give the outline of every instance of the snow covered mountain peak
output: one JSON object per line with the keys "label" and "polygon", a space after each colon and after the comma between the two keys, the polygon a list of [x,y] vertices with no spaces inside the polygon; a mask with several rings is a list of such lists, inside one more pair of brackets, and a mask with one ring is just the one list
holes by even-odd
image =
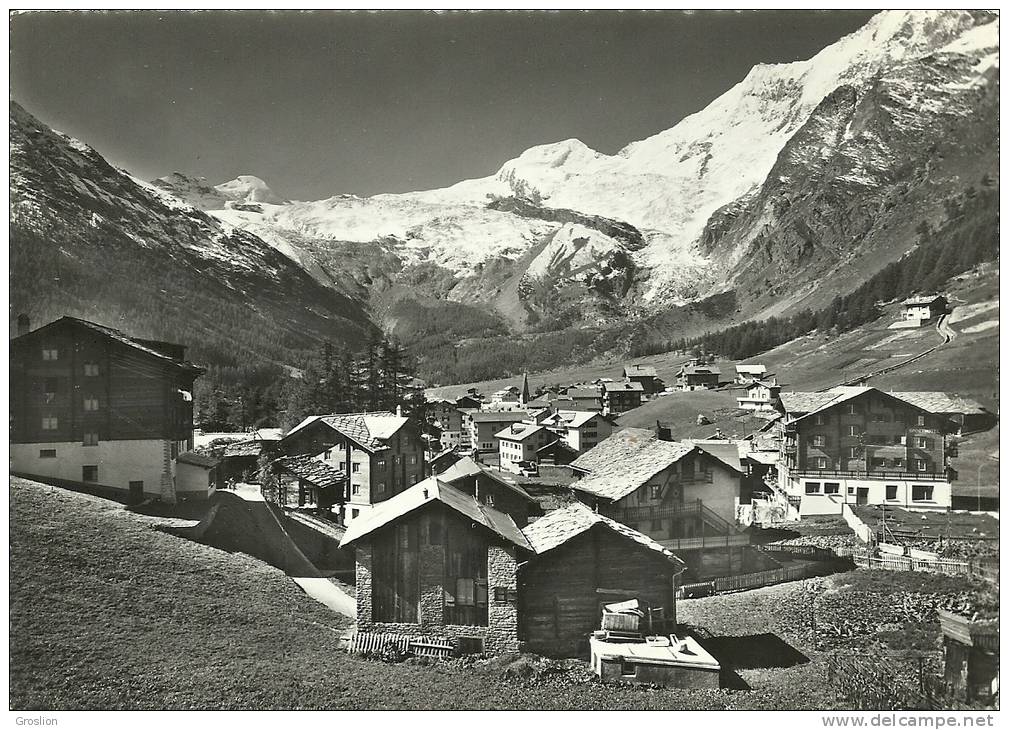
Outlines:
{"label": "snow covered mountain peak", "polygon": [[234,179],[215,186],[215,189],[231,200],[244,203],[258,203],[281,204],[287,202],[270,189],[266,182],[260,178],[252,175],[240,175]]}

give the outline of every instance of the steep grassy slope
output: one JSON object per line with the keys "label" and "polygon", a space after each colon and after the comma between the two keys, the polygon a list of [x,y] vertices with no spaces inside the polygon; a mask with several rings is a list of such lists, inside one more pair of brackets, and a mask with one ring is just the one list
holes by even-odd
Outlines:
{"label": "steep grassy slope", "polygon": [[338,638],[347,621],[303,594],[279,571],[240,554],[231,554],[151,530],[147,521],[115,503],[19,479],[12,479],[11,543],[10,706],[13,710],[151,709],[745,709],[831,706],[830,698],[806,689],[821,668],[762,672],[759,692],[658,690],[597,684],[583,665],[569,680],[563,673],[532,684],[504,678],[498,663],[387,664],[350,657],[338,648]]}

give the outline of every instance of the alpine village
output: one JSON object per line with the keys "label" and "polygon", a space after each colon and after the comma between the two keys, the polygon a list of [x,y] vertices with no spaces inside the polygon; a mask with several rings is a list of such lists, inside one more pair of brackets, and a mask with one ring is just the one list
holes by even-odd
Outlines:
{"label": "alpine village", "polygon": [[[11,102],[10,482],[11,486],[11,707],[25,709],[365,709],[958,709],[999,707],[998,16],[959,11],[886,11],[808,61],[760,67],[694,117],[642,143],[661,159],[657,138],[707,146],[692,216],[700,260],[657,256],[689,223],[671,221],[680,194],[646,189],[629,166],[570,170],[584,156],[573,140],[530,150],[494,176],[434,193],[288,201],[251,175],[217,186],[178,173],[145,183]],[[581,175],[615,175],[645,203],[616,203],[578,181]],[[756,143],[724,142],[745,122]],[[411,210],[404,234],[393,205]]]}

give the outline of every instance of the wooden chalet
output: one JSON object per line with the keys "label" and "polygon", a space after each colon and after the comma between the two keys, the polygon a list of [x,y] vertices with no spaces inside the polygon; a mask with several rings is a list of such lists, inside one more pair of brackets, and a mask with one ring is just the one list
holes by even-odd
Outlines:
{"label": "wooden chalet", "polygon": [[638,364],[633,364],[624,366],[623,371],[624,380],[628,382],[635,382],[641,384],[643,392],[646,396],[650,396],[663,390],[663,383],[658,377],[655,367]]}
{"label": "wooden chalet", "polygon": [[675,616],[676,577],[684,567],[673,554],[644,535],[577,504],[556,510],[523,528],[508,514],[433,476],[386,501],[349,526],[340,546],[354,546],[357,564],[357,619],[359,632],[405,634],[493,653],[524,650],[566,655],[587,654],[589,632],[600,627],[600,606],[614,597],[640,596],[664,607],[668,616]]}
{"label": "wooden chalet", "polygon": [[31,332],[26,318],[19,318],[19,336],[11,341],[11,471],[22,475],[76,485],[136,501],[154,497],[169,502],[176,501],[176,459],[193,447],[193,382],[204,370],[186,361],[184,345],[131,337],[115,329],[73,317],[64,317]]}
{"label": "wooden chalet", "polygon": [[277,454],[290,456],[307,455],[326,463],[333,469],[347,475],[349,492],[346,496],[346,510],[342,517],[345,522],[355,519],[378,503],[390,498],[422,480],[425,475],[424,445],[419,427],[408,418],[389,412],[334,414],[309,417],[290,431],[275,447]]}
{"label": "wooden chalet", "polygon": [[780,489],[799,502],[800,514],[840,514],[843,504],[884,504],[915,509],[947,510],[951,503],[951,480],[956,476],[948,462],[947,435],[956,428],[942,412],[934,413],[923,406],[928,399],[861,386],[835,388],[822,392],[781,392],[777,402],[783,417],[775,423],[781,444],[778,471]]}

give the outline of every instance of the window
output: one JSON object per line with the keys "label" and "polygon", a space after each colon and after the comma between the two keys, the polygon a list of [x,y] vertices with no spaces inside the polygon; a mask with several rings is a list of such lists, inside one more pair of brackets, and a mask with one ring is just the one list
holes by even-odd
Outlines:
{"label": "window", "polygon": [[416,465],[417,463],[417,456],[415,455],[410,455],[408,462],[411,465]]}
{"label": "window", "polygon": [[933,501],[933,486],[929,485],[912,485],[912,501]]}
{"label": "window", "polygon": [[929,448],[928,439],[921,437],[917,437],[917,448],[925,449]]}
{"label": "window", "polygon": [[848,404],[847,413],[850,415],[856,415],[860,412],[858,406],[855,404],[851,403]]}
{"label": "window", "polygon": [[376,485],[376,490],[379,496],[383,495],[386,489],[386,482],[378,482]]}
{"label": "window", "polygon": [[395,455],[394,459],[394,463],[399,466],[402,462],[402,455]]}
{"label": "window", "polygon": [[825,416],[822,414],[818,414],[814,416],[814,425],[825,425]]}
{"label": "window", "polygon": [[655,500],[660,500],[662,497],[662,487],[659,485],[650,485],[650,499]]}
{"label": "window", "polygon": [[91,412],[99,410],[99,402],[97,397],[90,396],[84,398],[83,405],[83,410],[86,411]]}
{"label": "window", "polygon": [[899,469],[904,469],[904,458],[894,458],[892,461],[892,467]]}
{"label": "window", "polygon": [[332,454],[332,450],[326,450],[323,455],[323,459],[328,461],[331,458]]}
{"label": "window", "polygon": [[835,482],[825,482],[823,486],[824,486],[824,494],[838,494],[839,490],[840,484]]}
{"label": "window", "polygon": [[816,460],[816,468],[821,470],[826,469],[828,465],[826,457],[818,457]]}
{"label": "window", "polygon": [[814,482],[807,481],[805,484],[805,494],[819,494],[821,485],[820,482]]}
{"label": "window", "polygon": [[83,366],[83,372],[84,376],[91,377],[97,376],[100,374],[99,365],[96,363],[90,362],[86,362]]}
{"label": "window", "polygon": [[871,464],[872,468],[876,469],[880,469],[885,468],[885,459],[878,457],[872,457]]}
{"label": "window", "polygon": [[54,377],[45,378],[43,389],[43,403],[52,403],[55,399],[59,389],[59,379]]}
{"label": "window", "polygon": [[824,447],[826,444],[826,440],[824,435],[814,435],[812,438],[812,445],[818,447]]}
{"label": "window", "polygon": [[897,500],[898,485],[885,485],[885,499],[888,501],[893,501]]}
{"label": "window", "polygon": [[352,519],[358,517],[361,510],[357,509],[352,509],[351,511],[351,515]]}
{"label": "window", "polygon": [[98,479],[98,465],[87,465],[82,467],[82,482],[96,482]]}
{"label": "window", "polygon": [[48,349],[42,349],[42,359],[45,361],[54,361],[58,360],[58,350],[54,348]]}
{"label": "window", "polygon": [[412,473],[409,477],[409,484],[412,485],[417,483],[418,479],[418,475]]}
{"label": "window", "polygon": [[859,427],[855,425],[848,425],[848,436],[859,436]]}
{"label": "window", "polygon": [[928,464],[927,460],[921,459],[915,459],[915,466],[916,470],[921,472],[928,471]]}
{"label": "window", "polygon": [[58,430],[58,418],[54,416],[43,416],[41,426],[42,430]]}
{"label": "window", "polygon": [[852,495],[856,493],[856,489],[852,486],[848,486],[847,489],[847,494]]}
{"label": "window", "polygon": [[85,432],[83,438],[83,446],[97,446],[99,439],[99,434],[96,432]]}
{"label": "window", "polygon": [[357,484],[353,484],[351,487],[351,492],[352,496],[356,496],[360,495],[361,489],[361,485]]}
{"label": "window", "polygon": [[39,458],[56,458],[56,449],[41,449],[39,452]]}
{"label": "window", "polygon": [[926,416],[922,415],[918,415],[917,418],[917,425],[920,426],[925,426],[926,424]]}
{"label": "window", "polygon": [[339,470],[344,472],[345,474],[347,470],[347,462],[345,461],[341,461],[338,465]]}
{"label": "window", "polygon": [[351,465],[351,469],[352,473],[359,473],[361,464],[359,463],[352,463]]}

